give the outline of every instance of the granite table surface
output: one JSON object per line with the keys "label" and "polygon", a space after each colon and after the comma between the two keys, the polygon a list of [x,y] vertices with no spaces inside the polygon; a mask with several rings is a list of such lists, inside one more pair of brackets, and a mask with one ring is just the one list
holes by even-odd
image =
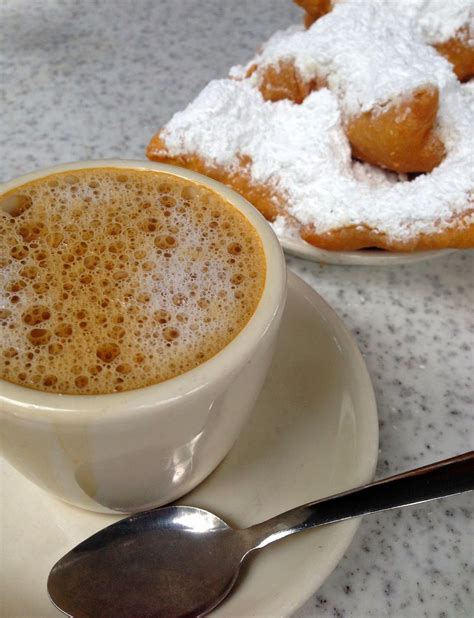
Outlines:
{"label": "granite table surface", "polygon": [[[300,20],[300,11],[287,0],[34,0],[1,0],[0,7],[0,181],[58,162],[111,157],[143,159],[145,146],[153,132],[190,101],[210,79],[225,75],[231,65],[245,61],[272,32]],[[324,266],[289,257],[288,264],[334,307],[356,338],[368,366],[376,393],[380,428],[378,478],[471,449],[473,444],[473,252],[456,252],[438,259],[404,266],[376,267]],[[296,612],[295,617],[457,617],[474,615],[472,496],[466,495],[365,518],[343,560],[322,587]]]}

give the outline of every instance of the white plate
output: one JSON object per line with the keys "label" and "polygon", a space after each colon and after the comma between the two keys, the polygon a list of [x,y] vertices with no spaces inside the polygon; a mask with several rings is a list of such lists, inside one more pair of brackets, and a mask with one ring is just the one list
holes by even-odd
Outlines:
{"label": "white plate", "polygon": [[[211,476],[180,502],[211,509],[235,526],[247,526],[292,507],[370,481],[374,473],[378,450],[378,425],[373,389],[362,357],[352,337],[332,309],[302,280],[290,273],[288,301],[274,362],[252,418],[229,455]],[[46,582],[49,569],[64,553],[85,538],[119,518],[82,511],[58,501],[30,483],[4,462],[1,482],[2,574],[0,578],[0,615],[5,617],[52,618],[60,616],[47,599]],[[348,521],[291,537],[273,545],[255,557],[246,568],[235,592],[213,615],[238,618],[288,615],[297,608],[322,584],[338,563],[356,531],[359,522]]]}
{"label": "white plate", "polygon": [[364,265],[371,266],[394,265],[408,264],[435,258],[452,253],[454,249],[430,251],[409,252],[405,253],[371,249],[367,249],[356,251],[329,251],[316,248],[302,239],[296,238],[283,237],[279,236],[279,239],[284,250],[287,254],[312,261],[328,264],[349,265]]}

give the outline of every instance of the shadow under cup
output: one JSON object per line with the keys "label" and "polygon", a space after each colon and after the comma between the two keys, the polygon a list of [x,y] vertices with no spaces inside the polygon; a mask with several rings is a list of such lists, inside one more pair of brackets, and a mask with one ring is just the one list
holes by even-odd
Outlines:
{"label": "shadow under cup", "polygon": [[34,390],[0,380],[0,431],[2,450],[7,460],[19,471],[36,484],[69,503],[99,512],[133,512],[165,504],[185,494],[202,481],[222,460],[235,442],[255,403],[270,364],[286,297],[286,267],[280,244],[267,222],[245,199],[227,187],[202,175],[175,166],[137,161],[105,160],[67,164],[23,176],[0,187],[1,194],[37,179],[57,173],[101,167],[164,172],[209,188],[244,214],[261,239],[266,262],[266,280],[258,306],[248,322],[236,337],[214,356],[195,368],[167,381],[134,390],[103,395],[61,395]]}

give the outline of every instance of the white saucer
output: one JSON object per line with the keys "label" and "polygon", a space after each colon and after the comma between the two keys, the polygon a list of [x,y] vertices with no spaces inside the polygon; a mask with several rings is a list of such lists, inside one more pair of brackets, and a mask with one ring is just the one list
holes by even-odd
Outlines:
{"label": "white saucer", "polygon": [[452,253],[455,249],[429,251],[425,251],[401,253],[372,249],[368,249],[356,251],[330,251],[319,249],[313,246],[300,238],[292,238],[278,236],[285,253],[301,258],[326,264],[379,266],[408,264],[418,262],[435,258]]}
{"label": "white saucer", "polygon": [[[288,302],[274,362],[252,418],[229,455],[211,477],[180,502],[211,509],[235,526],[246,526],[303,503],[368,482],[374,474],[378,450],[378,427],[375,400],[368,372],[354,340],[332,309],[302,280],[290,272]],[[90,535],[119,518],[79,510],[58,501],[36,487],[3,461],[0,482],[1,492],[2,576],[0,580],[1,616],[37,618],[54,618],[60,615],[49,602],[46,591],[46,579],[50,568],[65,552]],[[341,558],[357,529],[358,521],[349,521],[290,537],[267,548],[249,563],[235,592],[213,615],[237,618],[286,616],[299,607],[326,579]]]}

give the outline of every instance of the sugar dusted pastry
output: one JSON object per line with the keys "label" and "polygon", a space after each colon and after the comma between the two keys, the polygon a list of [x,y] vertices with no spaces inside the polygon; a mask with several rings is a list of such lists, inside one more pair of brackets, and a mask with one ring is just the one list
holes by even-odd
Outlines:
{"label": "sugar dusted pastry", "polygon": [[456,81],[452,68],[433,48],[422,41],[410,17],[393,12],[386,15],[377,3],[359,3],[347,1],[336,5],[333,11],[321,18],[308,31],[302,27],[293,27],[274,35],[245,67],[236,67],[231,71],[234,78],[247,77],[259,88],[265,98],[274,101],[284,98],[300,103],[310,90],[326,85],[338,95],[354,156],[396,172],[429,172],[440,163],[444,155],[444,147],[436,131],[439,90]]}
{"label": "sugar dusted pastry", "polygon": [[[358,13],[349,0],[316,21],[310,31],[297,26],[273,36],[252,62],[231,72],[232,78],[212,81],[186,110],[176,115],[150,142],[147,153],[151,159],[189,167],[227,183],[248,198],[275,226],[281,236],[296,232],[315,246],[339,251],[371,247],[402,251],[474,246],[474,178],[473,153],[474,95],[472,84],[460,84],[447,61],[421,39],[406,16],[391,15],[386,19],[377,14],[372,3],[358,3]],[[413,177],[400,172],[430,172]],[[270,67],[274,73],[271,80],[264,81]],[[285,88],[299,96],[280,95]],[[358,33],[353,34],[355,19]],[[373,70],[379,65],[387,70]]]}
{"label": "sugar dusted pastry", "polygon": [[346,133],[352,148],[352,155],[361,160],[400,173],[429,172],[439,165],[445,156],[445,148],[436,125],[438,111],[439,91],[435,86],[425,86],[414,91],[409,95],[383,107],[349,117],[346,124]]}
{"label": "sugar dusted pastry", "polygon": [[474,77],[474,26],[465,26],[456,31],[455,35],[443,42],[434,44],[435,49],[453,65],[454,72],[462,82]]}
{"label": "sugar dusted pastry", "polygon": [[447,148],[447,155],[435,171],[411,180],[353,161],[343,125],[337,98],[328,88],[313,92],[299,105],[288,101],[268,102],[248,80],[239,81],[223,79],[211,82],[185,111],[177,113],[149,144],[148,155],[151,159],[182,165],[207,174],[230,185],[248,198],[270,219],[279,219],[280,230],[286,215],[298,221],[304,238],[316,246],[331,249],[346,250],[373,246],[395,250],[410,250],[459,246],[474,246],[474,172],[471,164],[474,99],[472,89],[465,86],[447,93],[440,107],[440,131]]}

